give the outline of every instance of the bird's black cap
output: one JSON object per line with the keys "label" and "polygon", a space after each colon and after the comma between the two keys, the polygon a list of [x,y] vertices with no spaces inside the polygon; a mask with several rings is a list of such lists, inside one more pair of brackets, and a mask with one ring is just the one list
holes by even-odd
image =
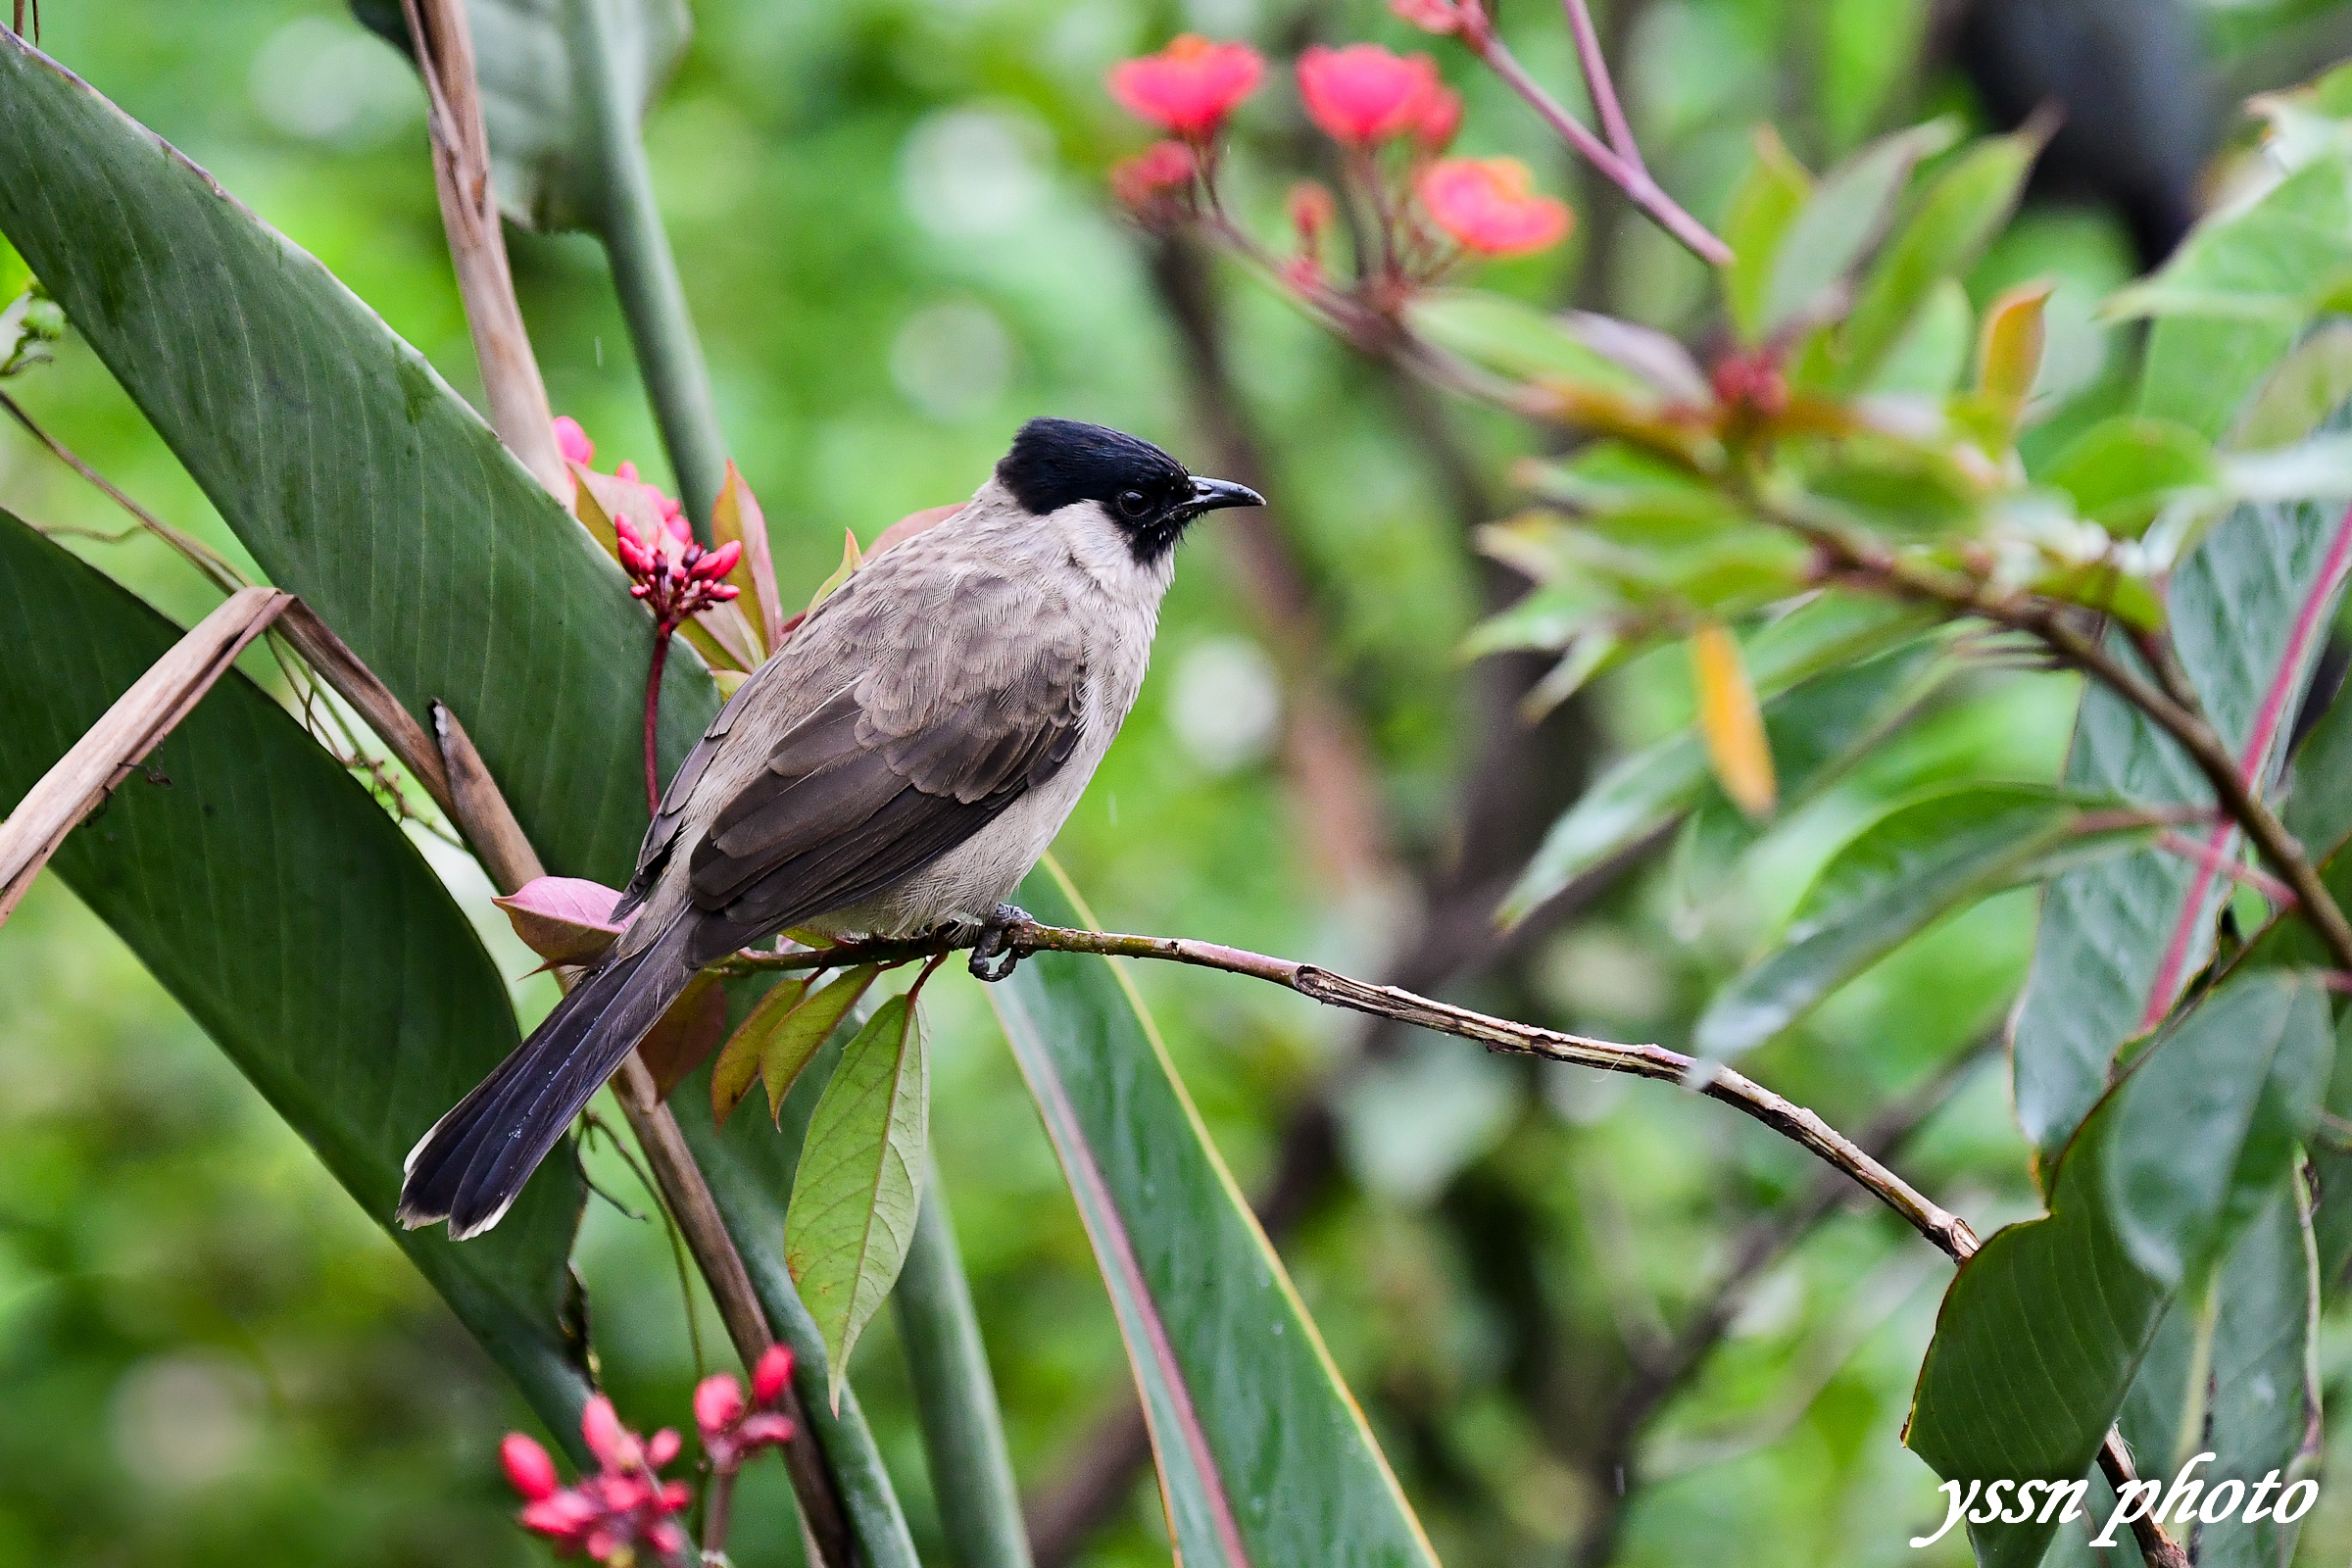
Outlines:
{"label": "bird's black cap", "polygon": [[1183,466],[1154,444],[1107,427],[1063,418],[1042,417],[1027,421],[995,470],[998,478],[1026,512],[1041,516],[1081,502],[1095,501],[1127,532],[1136,558],[1149,561],[1171,549],[1187,523],[1203,512],[1225,507],[1264,504],[1255,492],[1228,482],[1194,478]]}

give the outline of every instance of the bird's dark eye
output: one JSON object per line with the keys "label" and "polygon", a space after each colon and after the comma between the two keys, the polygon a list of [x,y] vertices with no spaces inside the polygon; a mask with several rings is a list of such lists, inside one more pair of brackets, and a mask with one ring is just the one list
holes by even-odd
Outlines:
{"label": "bird's dark eye", "polygon": [[1124,516],[1131,519],[1141,519],[1151,509],[1151,499],[1141,490],[1130,489],[1119,494],[1115,503],[1118,512]]}

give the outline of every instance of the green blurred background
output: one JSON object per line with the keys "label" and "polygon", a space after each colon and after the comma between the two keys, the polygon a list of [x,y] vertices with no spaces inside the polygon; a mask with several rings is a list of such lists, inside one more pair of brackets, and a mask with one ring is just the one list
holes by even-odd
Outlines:
{"label": "green blurred background", "polygon": [[[1288,53],[1315,38],[1419,45],[1375,4],[1135,0],[696,0],[697,41],[648,129],[653,162],[736,460],[765,506],[788,597],[901,514],[968,494],[1023,417],[1061,413],[1135,428],[1205,469],[1238,420],[1261,453],[1277,529],[1319,627],[1306,658],[1251,609],[1249,557],[1213,522],[1186,549],[1143,702],[1057,847],[1104,920],[1396,974],[1446,893],[1568,800],[1592,765],[1688,717],[1680,654],[1634,667],[1529,744],[1458,643],[1499,585],[1468,550],[1467,527],[1507,512],[1521,428],[1405,388],[1236,273],[1213,272],[1210,304],[1237,394],[1202,406],[1153,246],[1107,208],[1102,172],[1145,140],[1099,89],[1104,67],[1188,27]],[[1243,1186],[1285,1194],[1284,1253],[1445,1559],[1453,1564],[1963,1562],[1961,1542],[1908,1551],[1942,1506],[1898,1435],[1947,1266],[1883,1213],[1846,1206],[1760,1275],[1695,1375],[1622,1454],[1607,1440],[1626,1387],[1658,1366],[1756,1218],[1799,1203],[1815,1173],[1788,1144],[1676,1090],[1482,1055],[1460,1042],[1366,1037],[1354,1020],[1234,979],[1151,965],[1137,977]],[[0,1564],[499,1564],[542,1559],[508,1520],[495,1440],[530,1418],[393,1248],[101,925],[48,878],[0,934]],[[426,164],[421,95],[404,62],[327,0],[48,0],[42,44],[323,261],[461,388],[478,388]],[[1776,829],[1765,855],[1727,884],[1697,834],[1661,847],[1588,905],[1500,953],[1480,920],[1452,920],[1465,950],[1428,978],[1460,1000],[1565,1027],[1681,1045],[1696,1010],[1793,902],[1819,858],[1875,806],[1932,776],[2051,778],[2072,717],[2070,680],[2021,671],[1975,675],[1859,775]],[[934,1135],[1028,1494],[1048,1499],[1103,1453],[1128,1388],[1115,1329],[1051,1152],[977,988],[955,970],[936,987]],[[1650,161],[1694,212],[1716,213],[1765,119],[1816,169],[1891,123],[1988,104],[1953,62],[1954,7],[1918,0],[1619,0],[1600,9]],[[1930,933],[1755,1059],[1756,1075],[1848,1128],[1944,1086],[1951,1095],[1897,1162],[1983,1232],[2033,1207],[1995,1032],[2031,951],[2032,903],[2013,895]],[[1488,276],[1530,298],[1605,308],[1705,340],[1698,266],[1589,188],[1516,103],[1441,43],[1446,72],[1470,100],[1464,152],[1519,154],[1580,208],[1577,242]],[[580,1246],[605,1378],[632,1420],[683,1424],[696,1359],[667,1245],[624,1166],[592,1152],[600,1185]],[[514,236],[514,267],[554,402],[618,458],[665,473],[600,251],[590,239]],[[2121,355],[2089,308],[2137,267],[2127,211],[2096,201],[2034,206],[1971,279],[1978,300],[2024,276],[2060,274],[2053,346],[2092,404]],[[135,497],[251,564],[93,357],[75,343],[14,390],[38,418]],[[2299,77],[2344,49],[2342,7],[2234,0],[2180,8],[2112,0],[2112,14],[2208,61],[2213,103]],[[1380,819],[1371,873],[1340,879],[1314,852],[1325,800],[1285,758],[1305,691],[1364,739]],[[115,533],[125,519],[13,426],[0,425],[0,504],[43,525]],[[899,1352],[885,1316],[855,1369],[929,1558],[939,1544]],[[1317,156],[1281,82],[1241,117],[1243,193],[1265,221]],[[1103,1566],[1168,1559],[1154,1488],[1129,1473],[1074,1559]],[[213,596],[157,545],[70,541],[182,620]],[[2244,132],[2190,85],[2153,85],[2139,136],[2228,153]],[[781,1469],[749,1479],[737,1561],[791,1562]],[[1574,71],[1558,16],[1532,5],[1504,17],[1523,58],[1565,92]],[[464,858],[427,844],[514,976],[530,969]],[[2305,1530],[2301,1561],[2338,1562],[2352,1546],[2352,1495],[2334,1484]],[[2334,1323],[2325,1372],[2342,1393],[2352,1347]],[[1518,771],[1498,792],[1474,763],[1497,750]],[[515,982],[527,1018],[553,1000],[545,979]],[[696,1303],[706,1353],[724,1354],[708,1301]]]}

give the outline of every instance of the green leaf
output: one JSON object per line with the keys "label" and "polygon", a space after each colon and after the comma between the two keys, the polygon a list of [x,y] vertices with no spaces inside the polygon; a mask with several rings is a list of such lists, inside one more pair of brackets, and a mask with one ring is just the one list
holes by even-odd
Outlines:
{"label": "green leaf", "polygon": [[846,1049],[808,1124],[785,1224],[785,1259],[796,1285],[823,1336],[830,1367],[828,1401],[837,1410],[850,1357],[860,1335],[886,1299],[906,1255],[922,1192],[928,1114],[927,1054],[916,1008],[904,994],[884,1003]]}
{"label": "green leaf", "polygon": [[1800,313],[1819,307],[1833,285],[1843,279],[1880,239],[1916,163],[1948,147],[1958,132],[1952,122],[1939,120],[1880,139],[1827,174],[1785,232],[1775,262],[1761,321],[1767,335]]}
{"label": "green leaf", "polygon": [[1516,378],[1562,382],[1643,403],[1656,401],[1650,382],[1584,344],[1563,322],[1542,310],[1498,293],[1442,288],[1418,295],[1407,308],[1407,323],[1417,335],[1494,371]]}
{"label": "green leaf", "polygon": [[2213,485],[2220,475],[2208,437],[2173,420],[2127,415],[2104,419],[2084,430],[2053,460],[2040,479],[2069,495],[2081,514],[2121,535],[2141,532],[2172,492]]}
{"label": "green leaf", "polygon": [[797,1080],[882,970],[876,965],[862,965],[841,973],[829,984],[803,999],[779,1020],[760,1048],[760,1070],[766,1087],[772,1117],[780,1121],[783,1102]]}
{"label": "green leaf", "polygon": [[[619,570],[422,359],[315,261],[259,220],[202,172],[14,35],[0,32],[0,223],[272,581],[302,596],[420,720],[437,697],[462,720],[550,871],[618,885],[629,877],[646,821],[640,724],[654,627]],[[719,697],[699,658],[677,649],[670,658],[662,700],[661,756],[672,768],[716,712]]]}
{"label": "green leaf", "polygon": [[[493,182],[502,212],[519,225],[545,230],[597,228],[601,189],[600,128],[592,112],[593,94],[581,79],[587,70],[616,71],[634,121],[641,121],[687,48],[693,24],[684,0],[466,0],[491,153]],[[406,52],[411,46],[399,0],[352,0],[358,19]],[[577,6],[601,5],[604,50],[591,52],[569,15]]]}
{"label": "green leaf", "polygon": [[[570,1160],[548,1160],[495,1232],[464,1244],[392,1225],[403,1157],[416,1136],[515,1047],[517,1034],[505,983],[467,921],[409,840],[368,794],[273,701],[230,671],[89,822],[69,836],[50,864],[207,1032],[442,1296],[531,1400],[555,1437],[576,1449],[577,1413],[587,1395],[583,1336],[566,1265],[585,1192]],[[0,805],[12,806],[180,635],[177,627],[20,521],[0,512],[0,622],[9,626],[9,656],[0,662]]]}
{"label": "green leaf", "polygon": [[[1893,606],[1841,596],[1824,596],[1759,632],[1744,652],[1749,675],[1761,700],[1777,774],[1792,803],[1836,773],[1837,767],[1821,765],[1831,757],[1848,762],[1853,742],[1876,737],[1916,708],[1946,670],[1927,677],[1933,649],[1870,660],[1891,644],[1916,638],[1919,622]],[[1496,912],[1506,925],[1523,919],[1578,878],[1647,838],[1665,831],[1708,796],[1711,777],[1702,741],[1690,729],[1615,761],[1555,822]],[[1805,683],[1830,665],[1868,659],[1856,669]],[[1824,751],[1821,736],[1838,737]],[[1791,752],[1811,748],[1812,759]]]}
{"label": "green leaf", "polygon": [[[2182,1288],[2193,1291],[2290,1177],[2294,1141],[2311,1125],[2328,1046],[2327,994],[2315,981],[2270,970],[2225,985],[2155,1046],[2086,1121],[2057,1165],[2049,1216],[2000,1231],[1961,1270],[1947,1294],[1920,1378],[1906,1442],[1943,1477],[1959,1480],[2073,1480],[2086,1471],[2167,1309]],[[2055,1527],[2034,1522],[1970,1526],[1979,1563],[1987,1568],[2034,1568]]]}
{"label": "green leaf", "polygon": [[1833,355],[1838,387],[1850,391],[1872,385],[1885,362],[1908,332],[1940,284],[1965,273],[2009,218],[2043,140],[2037,130],[2022,130],[2010,135],[1988,138],[1960,154],[1932,181],[1916,213],[1894,234],[1863,279],[1854,308],[1835,337]]}
{"label": "green leaf", "polygon": [[[711,1067],[711,1104],[715,1122],[721,1127],[760,1075],[764,1050],[778,1027],[808,994],[811,977],[779,979],[727,1038]],[[775,1112],[780,1116],[783,1094],[773,1095]]]}
{"label": "green leaf", "polygon": [[[1115,963],[1094,957],[1039,953],[988,991],[1067,1176],[1108,1291],[1144,1401],[1175,1550],[1187,1568],[1323,1563],[1435,1567],[1436,1558],[1289,1278],[1213,1146],[1151,1021]],[[1018,901],[1045,921],[1092,924],[1048,867],[1025,882]]]}
{"label": "green leaf", "polygon": [[2319,1185],[2319,1202],[2314,1221],[2319,1275],[2324,1296],[2330,1306],[2339,1300],[2352,1273],[2352,1151],[2339,1134],[2352,1123],[2352,1013],[2348,1013],[2337,1029],[2334,1062],[2323,1106],[2339,1136],[2315,1138],[2307,1153]]}
{"label": "green leaf", "polygon": [[[2274,1183],[2269,1199],[2217,1268],[2206,1296],[2177,1296],[2151,1342],[2117,1423],[2147,1476],[2172,1475],[2198,1451],[2216,1455],[2201,1472],[2208,1493],[2227,1478],[2250,1485],[2273,1472],[2291,1482],[2318,1405],[2314,1359],[2319,1297],[2308,1206],[2298,1182]],[[2298,1526],[2266,1519],[2247,1524],[2241,1506],[2196,1531],[2200,1568],[2258,1568],[2291,1561]]]}
{"label": "green leaf", "polygon": [[2156,275],[2112,297],[2104,310],[2110,318],[2154,317],[2141,383],[2140,412],[2180,421],[2217,438],[2237,418],[2243,399],[2293,342],[2328,293],[2352,268],[2352,163],[2327,157],[2288,176],[2253,204],[2226,211],[2201,222]]}
{"label": "green leaf", "polygon": [[[2186,858],[2150,850],[2061,874],[2045,889],[2032,968],[2013,1031],[2016,1102],[2022,1127],[2045,1160],[2062,1148],[2104,1088],[2115,1053],[2138,1032],[2161,958],[2196,873]],[[2239,505],[2205,536],[2171,574],[2166,601],[2177,653],[2230,751],[2240,754],[2280,662],[2299,608],[2318,583],[2340,509],[2313,504]],[[2200,771],[2172,742],[2100,684],[2085,687],[2063,783],[2073,791],[2119,796],[2146,807],[2208,806],[2212,794]],[[2210,923],[2201,911],[2192,972],[2210,950]],[[2118,659],[2134,661],[2127,642],[2118,636],[2109,644]]]}
{"label": "green leaf", "polygon": [[1736,257],[1722,274],[1728,309],[1742,344],[1755,345],[1767,334],[1768,295],[1785,235],[1814,191],[1812,175],[1791,156],[1776,131],[1767,123],[1753,132],[1754,160],[1733,195],[1722,234]]}
{"label": "green leaf", "polygon": [[1725,1060],[1768,1040],[1876,961],[1939,919],[1985,897],[2153,835],[2153,828],[2097,827],[2084,820],[2093,811],[2112,812],[2115,802],[2086,801],[2032,785],[1953,786],[1898,806],[1860,832],[1833,857],[1795,909],[1780,946],[1721,990],[1695,1027],[1696,1052],[1707,1060]]}
{"label": "green leaf", "polygon": [[1876,393],[1942,398],[1957,388],[1968,368],[1973,342],[1974,316],[1965,288],[1955,279],[1946,277],[1935,285],[1902,335],[1874,372],[1868,389]]}
{"label": "green leaf", "polygon": [[2270,372],[2238,416],[2227,444],[2236,451],[2260,451],[2289,446],[2310,436],[2352,393],[2352,322],[2336,320],[2322,326],[2297,346]]}
{"label": "green leaf", "polygon": [[[799,1077],[775,1126],[760,1125],[756,1116],[738,1117],[722,1130],[711,1117],[707,1087],[690,1079],[669,1102],[746,1265],[756,1295],[775,1333],[795,1351],[794,1383],[837,1480],[859,1543],[874,1568],[920,1568],[890,1478],[852,1384],[840,1383],[838,1408],[831,1402],[835,1385],[825,1339],[791,1280],[776,1242],[785,1233],[787,1209],[809,1120],[839,1061],[846,1041],[864,1021],[854,1008],[848,1021]],[[766,976],[730,982],[730,1011],[741,1019],[769,990]]]}

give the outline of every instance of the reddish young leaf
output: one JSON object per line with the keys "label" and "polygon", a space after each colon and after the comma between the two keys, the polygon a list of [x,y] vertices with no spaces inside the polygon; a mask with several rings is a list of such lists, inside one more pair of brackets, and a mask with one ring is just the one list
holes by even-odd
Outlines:
{"label": "reddish young leaf", "polygon": [[611,914],[620,896],[616,890],[586,879],[542,876],[510,895],[492,901],[507,913],[517,936],[537,955],[553,963],[580,964],[594,961],[608,950],[622,928],[611,922]]}
{"label": "reddish young leaf", "polygon": [[697,975],[657,1023],[638,1048],[639,1054],[655,1079],[661,1096],[665,1099],[675,1086],[717,1048],[726,1028],[726,997],[718,976],[706,972]]}

